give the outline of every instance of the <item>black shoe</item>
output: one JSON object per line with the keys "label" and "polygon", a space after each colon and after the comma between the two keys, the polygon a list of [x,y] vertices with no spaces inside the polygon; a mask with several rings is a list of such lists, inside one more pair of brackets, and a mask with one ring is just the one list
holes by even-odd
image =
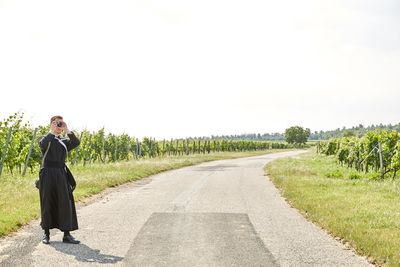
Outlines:
{"label": "black shoe", "polygon": [[63,237],[63,241],[64,243],[79,244],[80,242],[80,241],[75,239],[72,235],[68,235]]}
{"label": "black shoe", "polygon": [[42,243],[45,244],[50,244],[50,236],[48,235],[44,235],[43,240],[42,238]]}

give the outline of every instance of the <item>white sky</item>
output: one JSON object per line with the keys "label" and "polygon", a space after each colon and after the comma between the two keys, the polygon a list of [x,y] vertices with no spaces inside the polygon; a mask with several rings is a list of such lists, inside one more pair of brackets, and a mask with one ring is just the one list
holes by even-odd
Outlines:
{"label": "white sky", "polygon": [[372,124],[400,122],[400,2],[396,0],[328,0],[234,1],[204,0],[200,1],[180,0],[116,0],[22,1],[0,0],[0,120],[17,111],[24,111],[27,119],[35,125],[47,124],[52,115],[61,113],[72,128],[96,130],[103,126],[114,133],[124,132],[137,137],[149,136],[161,138],[250,133],[283,132],[285,128],[295,125],[307,127],[313,131]]}

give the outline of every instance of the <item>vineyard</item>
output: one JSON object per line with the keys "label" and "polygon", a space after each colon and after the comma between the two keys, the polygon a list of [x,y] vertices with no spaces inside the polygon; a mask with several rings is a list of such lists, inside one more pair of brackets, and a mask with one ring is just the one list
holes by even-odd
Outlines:
{"label": "vineyard", "polygon": [[340,164],[354,169],[359,172],[371,173],[369,172],[377,173],[381,179],[389,176],[390,177],[395,178],[400,168],[400,135],[398,131],[377,130],[366,133],[363,137],[347,137],[338,139],[334,139],[324,142],[320,142],[317,146],[317,152],[327,155],[335,155]]}
{"label": "vineyard", "polygon": [[[159,141],[149,137],[146,137],[141,140],[125,134],[116,135],[111,133],[106,134],[104,128],[95,132],[84,130],[80,133],[74,132],[81,141],[80,146],[68,154],[68,162],[72,165],[79,164],[104,163],[125,160],[172,156],[217,152],[251,151],[273,149],[282,149],[290,147],[287,144],[280,142],[237,140],[195,139],[175,139]],[[0,122],[0,146],[1,150],[0,175],[2,170],[7,171],[11,174],[20,174],[24,175],[27,169],[33,172],[37,169],[41,161],[41,153],[38,143],[38,139],[49,132],[49,126],[42,126],[34,129],[30,126],[29,122],[23,123],[23,114],[16,113]]]}

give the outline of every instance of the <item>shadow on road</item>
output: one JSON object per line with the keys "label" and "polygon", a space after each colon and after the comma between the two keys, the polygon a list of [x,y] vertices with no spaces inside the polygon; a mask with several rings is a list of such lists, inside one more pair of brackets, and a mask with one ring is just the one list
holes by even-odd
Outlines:
{"label": "shadow on road", "polygon": [[61,242],[51,242],[51,246],[55,248],[56,250],[66,254],[73,255],[77,261],[84,262],[89,262],[105,264],[114,264],[118,262],[123,260],[123,257],[114,256],[100,253],[100,250],[91,248],[86,245],[82,244],[72,245],[73,244],[68,244]]}

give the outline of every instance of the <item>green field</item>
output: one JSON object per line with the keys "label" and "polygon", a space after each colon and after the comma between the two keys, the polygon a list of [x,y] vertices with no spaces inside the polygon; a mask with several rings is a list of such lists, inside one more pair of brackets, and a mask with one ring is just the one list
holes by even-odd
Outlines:
{"label": "green field", "polygon": [[358,253],[369,257],[370,261],[378,265],[391,266],[400,266],[400,179],[373,180],[374,175],[367,176],[337,164],[334,156],[317,155],[314,150],[310,151],[296,158],[285,158],[274,161],[265,167],[266,173],[280,190],[289,203],[302,212],[305,217],[325,229],[335,237],[340,237],[344,243],[351,245]]}
{"label": "green field", "polygon": [[[200,154],[180,156],[162,157],[150,159],[123,161],[117,163],[97,164],[75,166],[71,169],[76,179],[78,184],[74,194],[77,201],[83,200],[88,197],[100,192],[109,187],[113,187],[128,182],[137,180],[160,172],[208,161],[224,159],[228,159],[251,156],[276,152],[286,151],[285,150],[271,150],[248,152],[225,152],[205,154]],[[33,219],[38,218],[40,214],[39,196],[38,191],[34,186],[34,181],[37,179],[35,174],[30,174],[25,177],[17,176],[4,175],[0,177],[0,237],[4,236],[18,229],[23,225],[28,223]]]}

